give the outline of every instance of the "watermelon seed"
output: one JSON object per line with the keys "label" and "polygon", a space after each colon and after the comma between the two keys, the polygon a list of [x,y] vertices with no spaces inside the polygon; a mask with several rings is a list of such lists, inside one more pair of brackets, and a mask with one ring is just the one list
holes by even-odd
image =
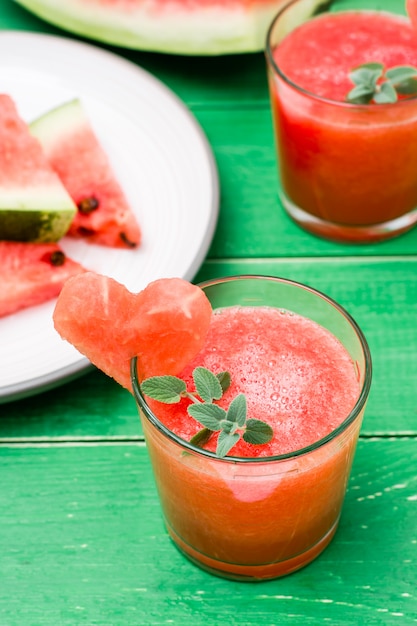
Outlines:
{"label": "watermelon seed", "polygon": [[80,235],[86,237],[92,236],[96,234],[96,232],[95,230],[84,227],[80,227],[76,230],[79,234]]}
{"label": "watermelon seed", "polygon": [[61,266],[65,263],[66,259],[65,253],[59,250],[57,250],[50,253],[45,253],[41,259],[41,260],[49,263],[53,266],[56,267]]}
{"label": "watermelon seed", "polygon": [[93,196],[87,197],[81,199],[77,204],[78,209],[80,213],[87,215],[91,213],[99,208],[99,201]]}
{"label": "watermelon seed", "polygon": [[120,232],[119,237],[120,235],[120,238],[125,245],[131,248],[135,248],[137,246],[137,242],[134,242],[128,239],[127,235],[123,232]]}

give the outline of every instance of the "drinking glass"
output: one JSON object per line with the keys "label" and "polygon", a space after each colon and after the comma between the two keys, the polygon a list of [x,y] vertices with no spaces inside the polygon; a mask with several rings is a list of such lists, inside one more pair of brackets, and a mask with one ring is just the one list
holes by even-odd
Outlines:
{"label": "drinking glass", "polygon": [[365,406],[371,383],[371,358],[365,337],[351,316],[332,299],[306,285],[279,278],[263,276],[237,276],[214,280],[201,284],[214,309],[237,305],[244,306],[266,306],[289,310],[309,318],[326,328],[340,341],[351,356],[360,388],[355,406],[335,430],[315,443],[290,453],[269,457],[245,458],[229,456],[218,458],[214,453],[194,446],[167,429],[151,409],[141,391],[136,360],[132,360],[132,382],[168,533],[176,545],[190,560],[207,571],[234,580],[264,580],[288,574],[308,564],[329,544],[337,528]]}
{"label": "drinking glass", "polygon": [[[337,12],[351,9],[373,11],[383,6],[379,0],[366,0],[359,5],[356,0],[335,0],[331,3],[320,0],[290,0],[277,14],[268,32],[266,44],[266,60],[280,182],[280,199],[286,211],[296,223],[311,233],[336,241],[361,243],[374,242],[398,235],[411,228],[417,220],[417,97],[409,97],[390,104],[353,104],[320,97],[298,86],[283,72],[273,53],[284,39],[307,20],[320,18],[317,13]],[[404,2],[387,0],[383,7],[404,12]],[[404,16],[396,15],[400,34]],[[372,12],[368,23],[372,25]]]}

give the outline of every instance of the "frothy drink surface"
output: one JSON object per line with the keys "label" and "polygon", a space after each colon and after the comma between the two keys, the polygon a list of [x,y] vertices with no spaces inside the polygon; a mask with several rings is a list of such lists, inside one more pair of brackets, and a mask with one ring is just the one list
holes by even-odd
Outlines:
{"label": "frothy drink surface", "polygon": [[353,84],[350,80],[348,74],[356,66],[370,62],[381,62],[388,68],[400,65],[408,65],[417,66],[417,37],[410,21],[405,17],[381,11],[343,11],[339,13],[324,14],[303,24],[286,37],[274,52],[275,61],[287,77],[297,85],[319,96],[335,100],[344,101]]}
{"label": "frothy drink surface", "polygon": [[[331,333],[312,321],[294,313],[267,307],[232,307],[215,311],[204,349],[179,376],[187,381],[189,389],[193,388],[192,371],[199,364],[216,373],[226,370],[231,374],[232,384],[220,402],[226,409],[237,393],[245,393],[248,405],[248,417],[263,420],[271,425],[275,435],[269,444],[258,446],[247,444],[241,439],[230,453],[234,456],[269,456],[290,452],[312,444],[336,428],[350,413],[358,397],[360,387],[354,365],[347,351]],[[161,421],[172,431],[187,440],[202,427],[186,413],[189,400],[184,400],[178,405],[168,405],[152,402],[151,406]],[[215,436],[205,447],[215,451]]]}

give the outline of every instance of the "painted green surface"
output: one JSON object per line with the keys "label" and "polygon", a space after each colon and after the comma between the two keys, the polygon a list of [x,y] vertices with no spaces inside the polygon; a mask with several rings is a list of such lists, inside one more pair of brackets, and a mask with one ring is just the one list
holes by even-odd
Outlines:
{"label": "painted green surface", "polygon": [[417,254],[417,229],[384,243],[361,245],[349,245],[334,243],[312,236],[295,225],[282,208],[278,195],[278,177],[272,132],[272,124],[269,106],[257,108],[240,108],[238,103],[237,108],[229,107],[222,110],[194,110],[212,145],[218,168],[221,187],[220,216],[217,229],[209,254],[210,258],[237,257],[307,257],[360,256]]}
{"label": "painted green surface", "polygon": [[360,441],[339,529],[332,543],[319,559],[303,570],[280,580],[255,584],[228,582],[202,572],[191,564],[173,547],[164,530],[145,448],[141,445],[87,445],[40,447],[5,447],[0,450],[0,463],[3,487],[0,492],[1,527],[0,538],[0,625],[5,626],[75,626],[85,625],[128,626],[193,625],[276,626],[283,624],[310,624],[404,626],[415,624],[417,619],[417,596],[415,586],[417,555],[416,509],[417,505],[416,440],[383,441]]}
{"label": "painted green surface", "polygon": [[[201,572],[180,555],[169,541],[163,525],[134,401],[130,394],[96,370],[47,393],[0,406],[0,626],[221,626],[314,626],[327,623],[336,626],[406,626],[417,623],[417,406],[416,389],[417,349],[417,229],[390,242],[371,246],[343,246],[312,237],[295,226],[283,211],[278,200],[277,173],[263,54],[206,59],[177,57],[106,47],[154,73],[185,101],[200,122],[212,146],[219,170],[221,197],[219,221],[209,254],[195,280],[202,280],[223,275],[264,273],[303,281],[329,294],[349,310],[366,333],[373,355],[374,379],[339,531],[329,548],[312,565],[284,579],[255,585],[228,582]],[[32,16],[11,0],[0,0],[0,29],[18,29],[70,36]],[[382,9],[398,6],[401,0],[383,0]]]}
{"label": "painted green surface", "polygon": [[[417,367],[417,259],[402,257],[385,258],[371,257],[367,258],[332,258],[316,259],[313,264],[310,259],[207,260],[195,280],[203,280],[224,275],[255,273],[279,276],[306,283],[328,294],[348,310],[363,330],[370,346],[374,369],[373,382],[362,431],[365,435],[378,434],[417,434],[416,371]],[[141,432],[134,403],[129,393],[100,373],[95,372],[47,393],[0,407],[0,441],[9,438],[41,437],[45,438],[122,437],[135,436]]]}
{"label": "painted green surface", "polygon": [[[284,211],[278,197],[278,178],[266,77],[265,59],[262,53],[209,58],[199,58],[147,53],[106,46],[100,46],[125,57],[154,74],[184,100],[199,121],[211,144],[218,167],[221,187],[220,219],[208,256],[213,258],[234,257],[273,257],[376,255],[416,254],[417,250],[417,229],[397,239],[375,245],[343,245],[322,240],[306,233],[293,223]],[[66,37],[70,35],[36,18],[11,0],[1,0],[0,27],[44,32]],[[400,6],[401,0],[385,1],[384,8]]]}

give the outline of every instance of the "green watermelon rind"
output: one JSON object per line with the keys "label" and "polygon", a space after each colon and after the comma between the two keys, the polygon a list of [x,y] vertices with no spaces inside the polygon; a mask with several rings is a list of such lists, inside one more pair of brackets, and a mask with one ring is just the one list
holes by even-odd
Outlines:
{"label": "green watermelon rind", "polygon": [[76,213],[76,207],[69,194],[58,177],[49,166],[39,143],[31,136],[27,124],[20,118],[15,104],[8,94],[0,94],[0,133],[1,137],[0,166],[0,240],[42,243],[56,242],[67,233]]}
{"label": "green watermelon rind", "polygon": [[39,141],[50,164],[62,181],[76,205],[80,206],[84,199],[95,198],[99,210],[85,213],[80,209],[74,219],[68,232],[68,236],[82,238],[90,242],[112,247],[133,248],[140,244],[141,234],[139,225],[113,169],[111,161],[101,144],[80,98],[74,98],[58,106],[30,123],[31,134]]}
{"label": "green watermelon rind", "polygon": [[80,127],[87,121],[86,115],[79,99],[75,98],[60,105],[48,111],[31,122],[29,126],[31,134],[38,139],[46,152],[60,141],[64,135],[70,135]]}
{"label": "green watermelon rind", "polygon": [[4,240],[41,243],[57,242],[67,233],[76,213],[76,206],[64,187],[58,180],[55,185],[51,180],[47,185],[37,184],[31,184],[24,187],[11,183],[5,188],[0,188],[0,240]]}
{"label": "green watermelon rind", "polygon": [[[31,189],[27,189],[28,199],[22,202],[22,208],[12,208],[0,206],[1,213],[0,228],[0,240],[40,243],[50,243],[55,242],[62,238],[68,230],[75,213],[75,208],[72,203],[69,209],[59,206],[60,200],[56,202],[51,201],[53,206],[50,210],[45,208],[45,202],[48,192],[39,196],[39,189],[34,189],[31,196]],[[36,203],[32,200],[38,196],[38,202]],[[16,190],[15,198],[20,191]],[[49,201],[53,200],[50,196]]]}
{"label": "green watermelon rind", "polygon": [[167,3],[165,7],[149,6],[149,3],[139,1],[135,7],[123,10],[119,3],[119,10],[109,2],[105,5],[92,0],[15,0],[21,5],[49,23],[76,34],[121,47],[185,55],[217,55],[260,51],[264,49],[267,29],[273,18],[283,4],[285,0],[266,0],[246,6],[237,2],[227,5],[215,0],[212,5],[207,4],[189,9],[179,0]]}

